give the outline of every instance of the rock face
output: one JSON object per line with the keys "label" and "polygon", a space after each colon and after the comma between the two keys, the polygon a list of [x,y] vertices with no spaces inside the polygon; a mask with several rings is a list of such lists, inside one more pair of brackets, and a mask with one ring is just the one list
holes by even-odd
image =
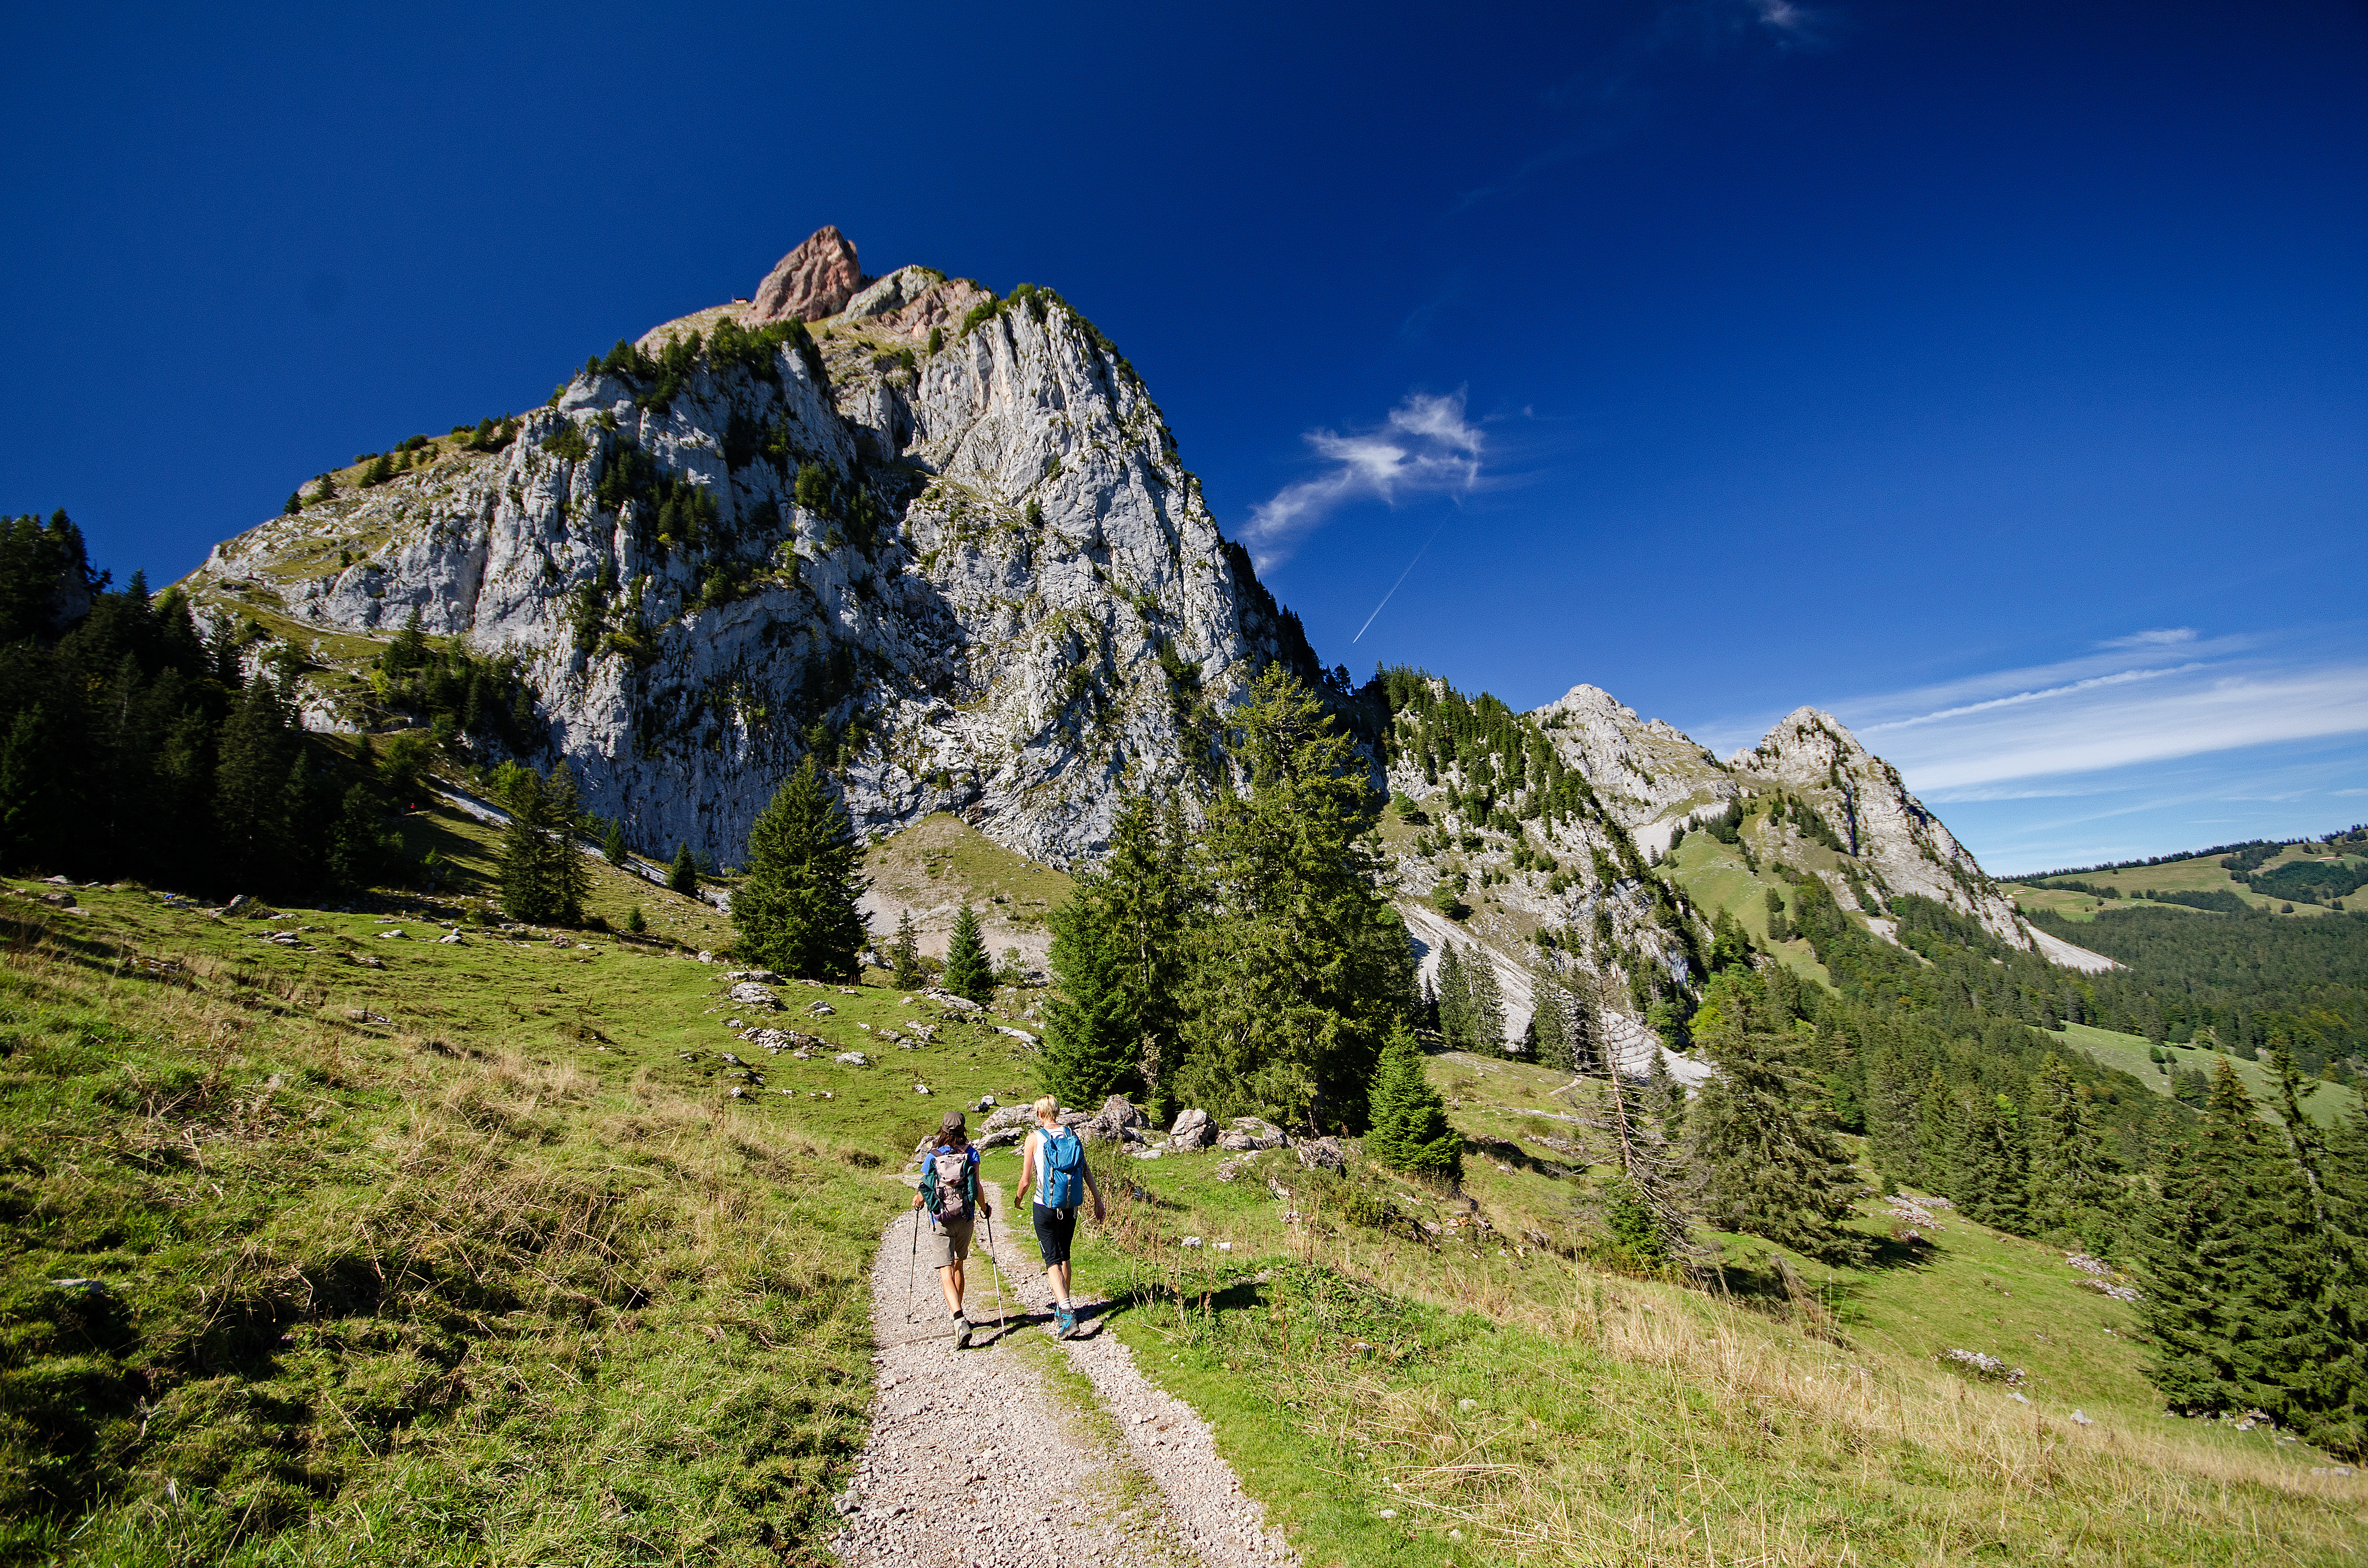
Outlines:
{"label": "rock face", "polygon": [[751,326],[786,320],[818,321],[840,312],[864,283],[855,247],[835,225],[825,225],[783,257],[757,289],[744,317]]}
{"label": "rock face", "polygon": [[[392,635],[416,609],[425,631],[514,662],[533,690],[533,760],[567,757],[589,811],[623,821],[632,842],[662,852],[681,840],[733,864],[755,814],[805,756],[821,753],[866,837],[950,810],[1028,857],[1063,867],[1099,852],[1122,792],[1179,790],[1207,763],[1202,727],[1269,663],[1282,658],[1312,681],[1320,674],[1297,623],[1257,581],[1246,553],[1222,537],[1144,386],[1102,335],[1057,297],[1035,290],[999,302],[971,283],[905,267],[857,295],[852,247],[828,229],[790,256],[746,316],[806,315],[837,299],[809,350],[789,342],[737,358],[704,353],[670,386],[609,371],[581,370],[497,452],[465,451],[270,522],[219,547],[189,582],[200,603],[241,617],[260,605],[306,632]],[[305,698],[315,726],[348,725],[334,677]]]}
{"label": "rock face", "polygon": [[[364,489],[358,483],[220,545],[187,584],[201,608],[237,621],[253,615],[328,668],[300,694],[310,724],[350,728],[373,672],[340,636],[388,639],[408,621],[514,671],[524,685],[508,724],[470,731],[480,756],[568,760],[587,811],[620,821],[637,848],[664,855],[680,841],[731,865],[777,785],[809,756],[823,762],[867,839],[945,811],[1029,858],[1063,868],[1097,858],[1128,794],[1196,796],[1212,781],[1211,735],[1260,669],[1281,662],[1361,722],[1389,722],[1385,698],[1328,687],[1301,629],[1219,530],[1145,387],[1106,336],[1055,294],[1024,286],[1007,298],[919,265],[866,280],[847,237],[826,227],[785,257],[748,302],[714,305],[644,334],[640,351],[580,369],[545,406]],[[1847,866],[1764,811],[1749,841],[1787,864],[1831,873],[1838,897],[1873,915],[1890,896],[1927,893],[2026,946],[2029,932],[1954,837],[1830,716],[1804,708],[1724,762],[1675,729],[1584,685],[1523,717],[1525,746],[1547,747],[1589,785],[1583,801],[1472,806],[1474,779],[1450,760],[1437,778],[1400,754],[1385,782],[1431,813],[1435,827],[1395,841],[1395,887],[1428,971],[1451,939],[1486,946],[1518,1039],[1541,929],[1628,990],[1634,1012],[1696,979],[1711,916],[1648,874],[1679,824],[1782,795],[1839,835]],[[1156,1141],[1204,1148],[1221,1131],[1206,1121]],[[1635,1023],[1637,1061],[1656,1049]]]}
{"label": "rock face", "polygon": [[1937,816],[1907,791],[1896,768],[1869,753],[1836,718],[1805,705],[1780,721],[1753,750],[1736,752],[1725,764],[1736,777],[1760,786],[1772,782],[1815,803],[1867,870],[1873,884],[1887,894],[1921,894],[1975,915],[1994,934],[2018,946],[2032,947],[2031,934],[2012,906]]}

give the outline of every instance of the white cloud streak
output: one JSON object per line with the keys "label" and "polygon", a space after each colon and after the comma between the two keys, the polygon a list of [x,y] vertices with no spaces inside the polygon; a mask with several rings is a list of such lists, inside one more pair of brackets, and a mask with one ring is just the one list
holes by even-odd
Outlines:
{"label": "white cloud streak", "polygon": [[2147,673],[2163,685],[2133,692],[2123,682],[2090,682],[2035,696],[2032,703],[1983,704],[1957,719],[1916,730],[1888,726],[1896,737],[1878,746],[1919,793],[1966,790],[2009,780],[2081,773],[2274,743],[2307,740],[2368,731],[2368,666],[2340,665],[2273,673],[2216,673],[2199,665]]}
{"label": "white cloud streak", "polygon": [[1253,509],[1242,536],[1260,572],[1286,561],[1302,541],[1340,506],[1365,499],[1395,506],[1403,496],[1467,494],[1478,482],[1484,435],[1466,417],[1463,392],[1444,396],[1411,395],[1392,411],[1380,429],[1346,434],[1326,428],[1309,432],[1303,438],[1328,466],[1326,472],[1287,486]]}

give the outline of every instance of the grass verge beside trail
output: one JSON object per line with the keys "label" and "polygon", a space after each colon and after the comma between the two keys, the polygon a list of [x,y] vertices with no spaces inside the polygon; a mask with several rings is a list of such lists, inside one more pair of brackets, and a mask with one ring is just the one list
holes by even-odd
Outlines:
{"label": "grass verge beside trail", "polygon": [[868,1258],[892,1197],[868,1171],[880,1160],[771,1108],[734,1101],[677,1052],[718,985],[715,967],[626,949],[369,943],[384,972],[347,962],[368,919],[306,913],[309,953],[256,943],[256,927],[100,890],[82,914],[14,913],[0,922],[0,1559],[87,1563],[813,1562],[862,1432],[869,1389]]}
{"label": "grass verge beside trail", "polygon": [[[2324,1458],[2256,1432],[2169,1420],[2138,1377],[2134,1312],[2087,1289],[2059,1253],[1948,1217],[1928,1235],[1887,1242],[1883,1267],[1839,1271],[1799,1264],[1812,1298],[1791,1301],[1763,1242],[1724,1236],[1733,1298],[1612,1274],[1524,1238],[1573,1187],[1549,1172],[1561,1147],[1527,1155],[1495,1131],[1467,1153],[1467,1189],[1495,1223],[1417,1224],[1464,1207],[1376,1172],[1325,1178],[1269,1153],[1220,1182],[1214,1153],[1136,1162],[1095,1150],[1112,1222],[1080,1238],[1079,1280],[1119,1302],[1110,1323],[1147,1373],[1211,1420],[1223,1453],[1312,1564],[2022,1562],[2235,1564],[2354,1562],[2368,1509],[2361,1482],[2308,1473]],[[1531,1120],[1568,1146],[1572,1124],[1545,1119],[1544,1074],[1532,1068],[1483,1075],[1449,1058],[1432,1066],[1463,1086],[1456,1119],[1518,1133]],[[1946,1371],[1934,1358],[1952,1347],[1990,1353],[2026,1371],[2026,1395]]]}

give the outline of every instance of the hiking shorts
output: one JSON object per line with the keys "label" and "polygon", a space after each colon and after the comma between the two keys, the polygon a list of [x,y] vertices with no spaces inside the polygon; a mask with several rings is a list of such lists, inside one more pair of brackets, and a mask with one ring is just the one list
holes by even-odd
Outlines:
{"label": "hiking shorts", "polygon": [[930,1253],[933,1267],[941,1268],[966,1261],[971,1248],[975,1221],[972,1218],[944,1222],[931,1221],[921,1249]]}
{"label": "hiking shorts", "polygon": [[1051,1208],[1036,1202],[1032,1207],[1032,1221],[1043,1264],[1048,1268],[1068,1262],[1077,1219],[1076,1208]]}

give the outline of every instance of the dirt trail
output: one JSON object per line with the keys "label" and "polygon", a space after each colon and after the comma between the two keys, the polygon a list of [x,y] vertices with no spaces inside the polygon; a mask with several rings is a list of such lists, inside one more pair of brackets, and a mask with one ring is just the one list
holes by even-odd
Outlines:
{"label": "dirt trail", "polygon": [[1008,1318],[999,1325],[985,1226],[972,1252],[966,1304],[973,1324],[973,1349],[956,1353],[934,1274],[912,1264],[915,1219],[902,1215],[888,1227],[872,1272],[876,1381],[870,1437],[842,1506],[847,1524],[832,1546],[848,1564],[976,1568],[1042,1568],[1049,1563],[1269,1568],[1299,1562],[1216,1453],[1210,1430],[1189,1408],[1151,1385],[1099,1317],[1099,1303],[1081,1301],[1082,1336],[1061,1345],[1050,1339],[1045,1285],[1030,1235],[1007,1235],[1000,1191],[989,1185]]}

